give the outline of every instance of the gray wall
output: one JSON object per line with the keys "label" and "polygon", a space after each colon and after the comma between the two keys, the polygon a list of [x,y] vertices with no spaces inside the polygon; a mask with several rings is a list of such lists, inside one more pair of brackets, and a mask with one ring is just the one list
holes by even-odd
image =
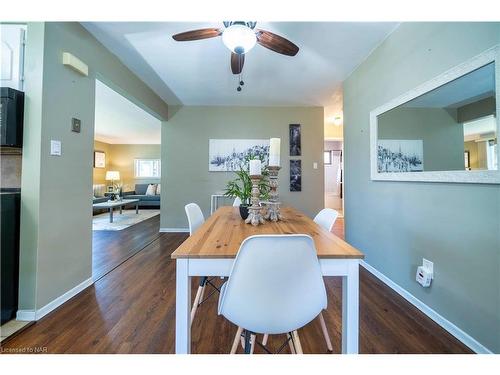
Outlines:
{"label": "gray wall", "polygon": [[[438,183],[376,182],[370,180],[369,112],[383,104],[500,42],[500,23],[410,23],[403,24],[357,68],[344,84],[344,120],[346,180],[345,211],[346,237],[349,242],[365,252],[367,262],[491,350],[500,353],[500,186]],[[423,257],[434,262],[435,278],[431,288],[423,289],[414,280],[417,265],[421,263]]]}
{"label": "gray wall", "polygon": [[417,108],[399,107],[378,116],[378,139],[384,139],[423,140],[423,164],[425,171],[464,170],[464,138],[463,125],[456,123],[456,112],[439,108]]}
{"label": "gray wall", "polygon": [[[26,55],[26,109],[23,156],[21,227],[20,308],[24,310],[39,309],[90,277],[92,273],[91,261],[92,167],[94,140],[95,77],[110,84],[119,91],[160,119],[167,119],[167,105],[81,26],[77,23],[29,23],[28,28],[28,41]],[[62,54],[69,51],[89,65],[89,76],[85,77],[62,65]],[[49,156],[50,139],[62,140],[62,156]],[[70,131],[71,117],[82,119],[82,131],[78,134]]]}
{"label": "gray wall", "polygon": [[[281,137],[281,167],[279,178],[279,189],[281,201],[286,205],[292,205],[312,216],[323,208],[323,195],[324,191],[323,166],[324,119],[322,107],[218,107],[186,106],[180,108],[162,128],[162,183],[161,228],[186,228],[188,225],[183,206],[190,202],[198,202],[207,218],[210,212],[210,195],[223,189],[228,180],[235,178],[234,172],[208,172],[209,138],[244,139],[262,139],[274,137]],[[289,192],[289,166],[288,131],[290,123],[301,123],[302,130],[302,192]],[[313,162],[318,162],[318,169],[313,169]]]}

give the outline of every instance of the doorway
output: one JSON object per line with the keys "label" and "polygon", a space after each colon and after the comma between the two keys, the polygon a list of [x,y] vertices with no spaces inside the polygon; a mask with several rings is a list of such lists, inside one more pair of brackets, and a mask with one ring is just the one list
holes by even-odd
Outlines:
{"label": "doorway", "polygon": [[342,217],[344,212],[343,207],[343,140],[325,140],[324,145],[324,165],[325,185],[324,192],[325,190],[324,204],[326,208],[332,208],[339,212],[339,216]]}
{"label": "doorway", "polygon": [[97,280],[140,251],[159,236],[159,228],[161,177],[161,121],[156,118],[110,87],[96,79],[95,114],[93,186],[92,245],[92,269],[93,279]]}

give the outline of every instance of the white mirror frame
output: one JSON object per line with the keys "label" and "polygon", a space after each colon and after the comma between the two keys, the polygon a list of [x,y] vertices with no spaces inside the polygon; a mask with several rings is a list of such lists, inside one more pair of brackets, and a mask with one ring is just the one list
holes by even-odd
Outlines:
{"label": "white mirror frame", "polygon": [[[500,170],[445,171],[402,172],[394,173],[379,173],[377,166],[378,117],[380,115],[405,103],[492,62],[495,62],[495,86],[496,106],[497,140],[500,136],[500,44],[430,80],[410,91],[377,108],[370,112],[370,145],[371,179],[381,181],[407,181],[430,182],[472,183],[489,184],[500,184]],[[498,152],[498,164],[500,169],[500,151]]]}

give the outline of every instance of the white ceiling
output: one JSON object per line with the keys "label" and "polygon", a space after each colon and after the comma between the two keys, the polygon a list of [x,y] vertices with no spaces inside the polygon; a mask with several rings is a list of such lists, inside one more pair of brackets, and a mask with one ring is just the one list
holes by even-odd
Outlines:
{"label": "white ceiling", "polygon": [[95,125],[95,139],[102,142],[113,144],[161,144],[161,122],[142,109],[101,82],[96,79]]}
{"label": "white ceiling", "polygon": [[151,23],[123,22],[95,22],[83,24],[92,34],[114,53],[161,97],[169,104],[200,105],[310,105],[327,106],[331,104],[332,97],[342,82],[370,53],[377,46],[397,27],[398,23],[287,22],[257,23],[257,27],[276,33],[289,39],[300,47],[300,51],[295,57],[283,56],[258,45],[246,55],[243,76],[245,83],[242,93],[236,92],[237,77],[232,74],[230,68],[230,53],[219,38],[187,42],[176,42],[170,37],[174,34],[189,30],[207,27],[222,27],[222,22],[204,23],[181,23],[173,22]]}

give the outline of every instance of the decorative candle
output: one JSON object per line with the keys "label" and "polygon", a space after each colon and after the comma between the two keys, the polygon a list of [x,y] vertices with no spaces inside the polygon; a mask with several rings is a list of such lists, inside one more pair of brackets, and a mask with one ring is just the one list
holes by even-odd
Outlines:
{"label": "decorative candle", "polygon": [[270,166],[280,166],[280,138],[271,138],[270,141],[269,165]]}
{"label": "decorative candle", "polygon": [[254,175],[261,175],[261,161],[259,160],[250,160],[249,167],[249,173],[251,176]]}

